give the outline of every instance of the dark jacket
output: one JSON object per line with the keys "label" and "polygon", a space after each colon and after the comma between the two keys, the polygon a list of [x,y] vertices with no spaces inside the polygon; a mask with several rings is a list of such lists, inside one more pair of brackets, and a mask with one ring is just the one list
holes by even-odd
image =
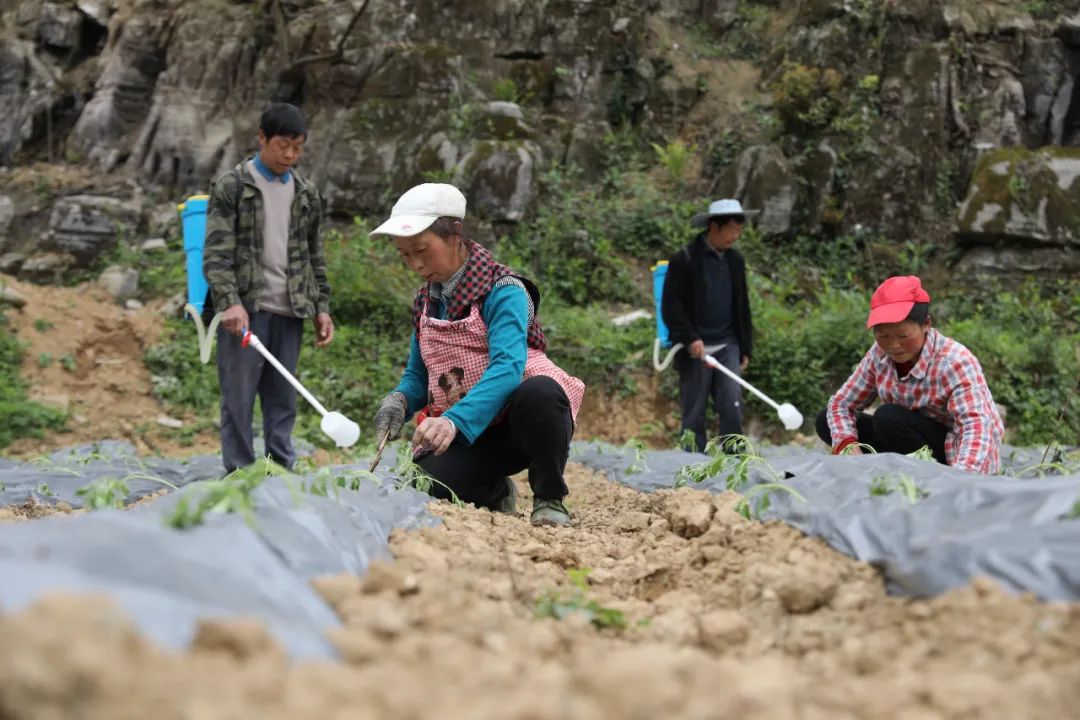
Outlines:
{"label": "dark jacket", "polygon": [[[662,317],[670,332],[672,343],[680,343],[686,346],[701,338],[696,319],[703,317],[706,294],[705,261],[705,236],[703,232],[692,242],[671,256],[664,284],[661,307]],[[733,306],[734,322],[741,356],[752,357],[752,325],[745,270],[745,259],[733,248],[726,251],[727,264],[733,288]]]}
{"label": "dark jacket", "polygon": [[[249,312],[258,310],[258,300],[263,287],[263,197],[246,167],[246,161],[215,179],[210,193],[203,263],[204,273],[210,286],[213,305],[219,312],[241,302]],[[291,209],[291,225],[289,234],[287,282],[290,301],[298,317],[306,318],[329,312],[329,286],[320,231],[322,212],[321,197],[314,185],[293,170],[296,191]]]}

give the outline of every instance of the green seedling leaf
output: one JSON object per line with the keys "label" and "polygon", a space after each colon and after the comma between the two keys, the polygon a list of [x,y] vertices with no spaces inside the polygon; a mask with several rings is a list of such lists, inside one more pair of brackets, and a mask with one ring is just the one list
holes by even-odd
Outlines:
{"label": "green seedling leaf", "polygon": [[425,472],[422,468],[413,461],[413,455],[411,443],[403,442],[398,449],[395,467],[392,472],[399,480],[397,488],[413,487],[419,491],[429,494],[436,484],[447,491],[453,504],[459,507],[464,507],[464,504],[453,490],[443,483]]}
{"label": "green seedling leaf", "polygon": [[681,449],[688,452],[692,452],[696,450],[696,437],[694,432],[689,429],[684,429],[678,439],[675,449]]}
{"label": "green seedling leaf", "polygon": [[123,508],[125,500],[131,492],[125,479],[104,478],[95,481],[77,490],[76,495],[82,498],[86,507],[92,510],[99,510],[109,508]]}
{"label": "green seedling leaf", "polygon": [[647,464],[645,455],[646,449],[645,444],[640,440],[636,438],[632,438],[623,446],[634,451],[634,458],[631,464],[625,471],[626,475],[631,475],[651,470]]}
{"label": "green seedling leaf", "polygon": [[936,462],[936,461],[930,448],[926,444],[924,446],[906,456],[930,462]]}
{"label": "green seedling leaf", "polygon": [[184,529],[203,524],[207,513],[235,513],[241,515],[249,525],[254,525],[254,513],[256,505],[251,493],[271,475],[289,479],[289,471],[267,458],[245,468],[239,469],[220,480],[201,483],[201,492],[196,500],[191,494],[182,496],[173,510],[165,519],[166,524],[177,529]]}
{"label": "green seedling leaf", "polygon": [[899,474],[894,477],[887,475],[877,476],[871,480],[869,491],[871,496],[884,496],[899,491],[912,506],[922,499],[929,496],[929,492],[917,485],[913,478],[903,474]]}
{"label": "green seedling leaf", "polygon": [[592,569],[586,568],[568,570],[567,575],[572,586],[569,592],[562,593],[554,590],[548,591],[538,599],[534,611],[536,617],[549,617],[560,620],[575,614],[583,615],[598,629],[610,628],[623,629],[628,625],[623,611],[599,605],[596,600],[589,597],[587,578]]}
{"label": "green seedling leaf", "polygon": [[869,445],[856,442],[857,443],[852,443],[842,449],[839,455],[844,456],[852,455],[856,449],[857,449],[866,454],[875,454],[877,453],[876,449]]}
{"label": "green seedling leaf", "polygon": [[870,485],[870,492],[871,496],[884,496],[892,493],[894,490],[886,476],[877,476],[872,479]]}

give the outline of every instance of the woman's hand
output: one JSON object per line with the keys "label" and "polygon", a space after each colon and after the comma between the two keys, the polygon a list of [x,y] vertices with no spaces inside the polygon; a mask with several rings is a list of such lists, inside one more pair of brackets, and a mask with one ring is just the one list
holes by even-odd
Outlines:
{"label": "woman's hand", "polygon": [[415,431],[412,444],[414,455],[432,453],[439,455],[446,451],[456,436],[457,431],[455,426],[449,419],[442,417],[429,417],[420,424]]}
{"label": "woman's hand", "polygon": [[400,435],[405,421],[407,401],[403,394],[399,392],[392,392],[383,399],[377,412],[374,421],[377,439],[381,439],[386,434],[390,440],[397,439]]}

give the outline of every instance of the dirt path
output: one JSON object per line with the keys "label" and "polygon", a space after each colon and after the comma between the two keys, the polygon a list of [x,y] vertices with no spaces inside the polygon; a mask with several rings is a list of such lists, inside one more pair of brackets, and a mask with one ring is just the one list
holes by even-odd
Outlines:
{"label": "dirt path", "polygon": [[[15,719],[81,718],[530,718],[831,718],[1061,718],[1073,716],[1080,698],[1080,608],[1009,597],[984,582],[926,602],[887,597],[875,570],[845,558],[785,525],[750,522],[733,513],[734,496],[713,497],[690,489],[643,495],[575,466],[569,472],[577,524],[571,529],[532,528],[522,519],[436,504],[445,525],[418,532],[395,532],[391,545],[396,562],[374,565],[363,581],[347,575],[315,582],[346,625],[333,635],[345,661],[286,666],[278,649],[259,629],[243,622],[206,624],[189,654],[158,653],[104,607],[63,597],[0,621],[0,717]],[[627,629],[598,629],[581,615],[559,621],[535,617],[536,600],[555,589],[571,593],[566,570],[591,568],[587,600],[626,614]]]}
{"label": "dirt path", "polygon": [[[20,373],[30,385],[30,398],[69,411],[68,432],[20,440],[2,451],[6,457],[26,458],[73,444],[106,439],[128,439],[143,454],[184,455],[217,450],[217,436],[207,431],[196,436],[191,444],[181,444],[177,432],[158,424],[158,417],[169,414],[151,394],[152,382],[143,359],[146,348],[158,341],[161,324],[160,312],[164,301],[156,301],[134,311],[124,309],[92,282],[73,287],[39,286],[2,275],[0,281],[18,291],[28,302],[23,309],[7,309],[5,313],[19,339],[26,344]],[[192,422],[191,416],[180,416],[183,421]]]}

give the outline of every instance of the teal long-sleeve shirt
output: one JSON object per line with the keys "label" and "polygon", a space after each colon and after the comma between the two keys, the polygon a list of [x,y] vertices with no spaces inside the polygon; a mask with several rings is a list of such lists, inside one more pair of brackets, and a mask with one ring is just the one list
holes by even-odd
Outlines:
{"label": "teal long-sleeve shirt", "polygon": [[[521,382],[527,359],[527,329],[530,301],[525,290],[518,285],[503,285],[492,290],[485,299],[481,315],[488,329],[489,361],[488,367],[475,385],[443,415],[454,423],[459,434],[471,445],[489,425]],[[408,403],[407,413],[411,416],[427,404],[428,372],[421,355],[416,332],[412,334],[410,355],[402,377],[395,391],[403,393]],[[445,306],[441,302],[429,300],[433,304],[434,316],[445,319]]]}

